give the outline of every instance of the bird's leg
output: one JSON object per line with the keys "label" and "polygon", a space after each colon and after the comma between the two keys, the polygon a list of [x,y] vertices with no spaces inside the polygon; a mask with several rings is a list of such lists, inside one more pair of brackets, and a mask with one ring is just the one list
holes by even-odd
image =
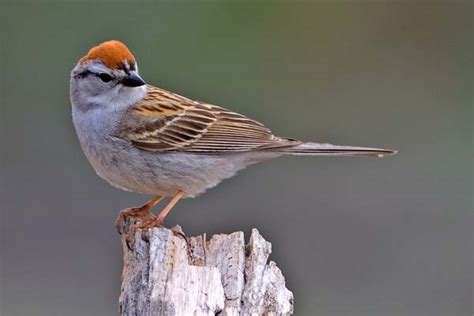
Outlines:
{"label": "bird's leg", "polygon": [[[159,227],[163,226],[163,221],[166,216],[182,197],[183,197],[184,193],[183,191],[179,191],[168,203],[158,215],[158,217],[150,213],[152,216],[138,222],[134,223],[128,230],[125,237],[125,241],[129,249],[133,251],[133,242],[135,234],[137,230],[141,230],[141,236],[143,240],[148,241],[148,229],[154,227]],[[152,202],[153,200],[143,206],[145,207],[150,203],[154,203],[154,206],[161,198],[156,201],[157,202]]]}
{"label": "bird's leg", "polygon": [[151,219],[141,223],[137,225],[137,228],[140,228],[145,230],[152,227],[159,227],[163,226],[163,223],[164,219],[171,210],[184,195],[184,191],[180,190],[168,203],[161,211],[158,215]]}
{"label": "bird's leg", "polygon": [[149,210],[153,207],[160,202],[163,198],[163,196],[156,196],[148,202],[142,206],[138,207],[133,207],[122,210],[119,214],[115,222],[115,225],[119,234],[128,233],[132,226],[142,223],[150,221],[157,217]]}
{"label": "bird's leg", "polygon": [[185,192],[180,190],[171,200],[160,212],[156,218],[155,220],[157,225],[162,226],[163,224],[164,219],[171,210],[183,196]]}
{"label": "bird's leg", "polygon": [[[148,241],[148,229],[154,227],[162,227],[163,225],[163,221],[170,211],[183,196],[185,192],[180,190],[168,203],[155,218],[146,221],[136,226],[137,228],[141,228],[142,230],[142,239],[146,241]],[[187,243],[187,239],[185,237],[186,241]]]}

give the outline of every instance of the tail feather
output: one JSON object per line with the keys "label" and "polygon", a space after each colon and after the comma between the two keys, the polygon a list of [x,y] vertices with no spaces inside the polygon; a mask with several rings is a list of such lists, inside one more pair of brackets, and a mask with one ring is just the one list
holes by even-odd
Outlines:
{"label": "tail feather", "polygon": [[279,148],[275,148],[274,151],[285,154],[300,155],[327,156],[368,156],[383,157],[383,156],[396,154],[398,152],[396,150],[376,148],[359,147],[351,146],[342,146],[329,144],[317,143],[309,143],[303,143],[295,146],[291,146]]}

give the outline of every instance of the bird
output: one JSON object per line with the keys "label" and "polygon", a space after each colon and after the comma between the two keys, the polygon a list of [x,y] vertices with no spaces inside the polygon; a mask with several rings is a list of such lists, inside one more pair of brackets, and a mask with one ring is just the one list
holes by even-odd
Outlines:
{"label": "bird", "polygon": [[[247,166],[266,160],[286,155],[331,156],[383,156],[395,154],[395,150],[388,149],[333,145],[325,143],[305,142],[295,139],[276,136],[263,124],[246,116],[222,107],[204,102],[199,102],[146,83],[139,73],[137,61],[127,46],[118,40],[109,40],[91,48],[77,63],[70,75],[70,96],[73,124],[82,150],[98,176],[120,189],[154,196],[151,200],[139,207],[130,207],[120,211],[115,224],[120,234],[127,233],[126,222],[131,220],[134,228],[139,229],[162,226],[166,216],[180,199],[196,197]],[[163,198],[170,198],[168,203],[157,216],[151,211]]]}

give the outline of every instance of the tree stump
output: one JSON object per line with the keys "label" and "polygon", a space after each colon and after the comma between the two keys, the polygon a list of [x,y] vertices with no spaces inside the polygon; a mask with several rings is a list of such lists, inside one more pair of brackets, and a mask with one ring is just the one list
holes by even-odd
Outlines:
{"label": "tree stump", "polygon": [[266,263],[271,252],[271,244],[260,235],[257,229],[253,229],[248,244],[245,245],[243,232],[214,235],[208,242],[205,235],[194,237],[186,237],[178,225],[171,230],[166,228],[153,228],[146,231],[147,238],[143,239],[141,231],[136,233],[129,246],[122,236],[124,256],[121,291],[119,300],[120,314],[124,316],[141,315],[291,315],[293,311],[293,294],[285,287],[285,280],[280,270],[273,261]]}

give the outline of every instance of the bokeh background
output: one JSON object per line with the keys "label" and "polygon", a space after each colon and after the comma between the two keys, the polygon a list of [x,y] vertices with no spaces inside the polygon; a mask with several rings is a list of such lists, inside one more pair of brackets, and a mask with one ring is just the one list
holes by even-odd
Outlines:
{"label": "bokeh background", "polygon": [[399,155],[385,159],[286,157],[253,166],[200,197],[180,203],[167,219],[167,225],[181,224],[187,234],[231,232],[256,227],[274,244],[271,258],[277,262],[295,296],[296,315],[473,315],[472,199],[473,51],[473,2],[448,1],[226,2],[46,2],[4,1],[0,4],[1,154],[1,315],[117,315],[122,258],[121,245],[113,224],[119,209],[143,203],[149,197],[118,191],[97,177],[81,152],[71,121],[68,87],[69,72],[91,46],[114,37],[127,43],[138,59],[142,75],[150,83],[201,100],[231,108],[266,123],[278,135],[339,144],[377,146],[399,149]]}

